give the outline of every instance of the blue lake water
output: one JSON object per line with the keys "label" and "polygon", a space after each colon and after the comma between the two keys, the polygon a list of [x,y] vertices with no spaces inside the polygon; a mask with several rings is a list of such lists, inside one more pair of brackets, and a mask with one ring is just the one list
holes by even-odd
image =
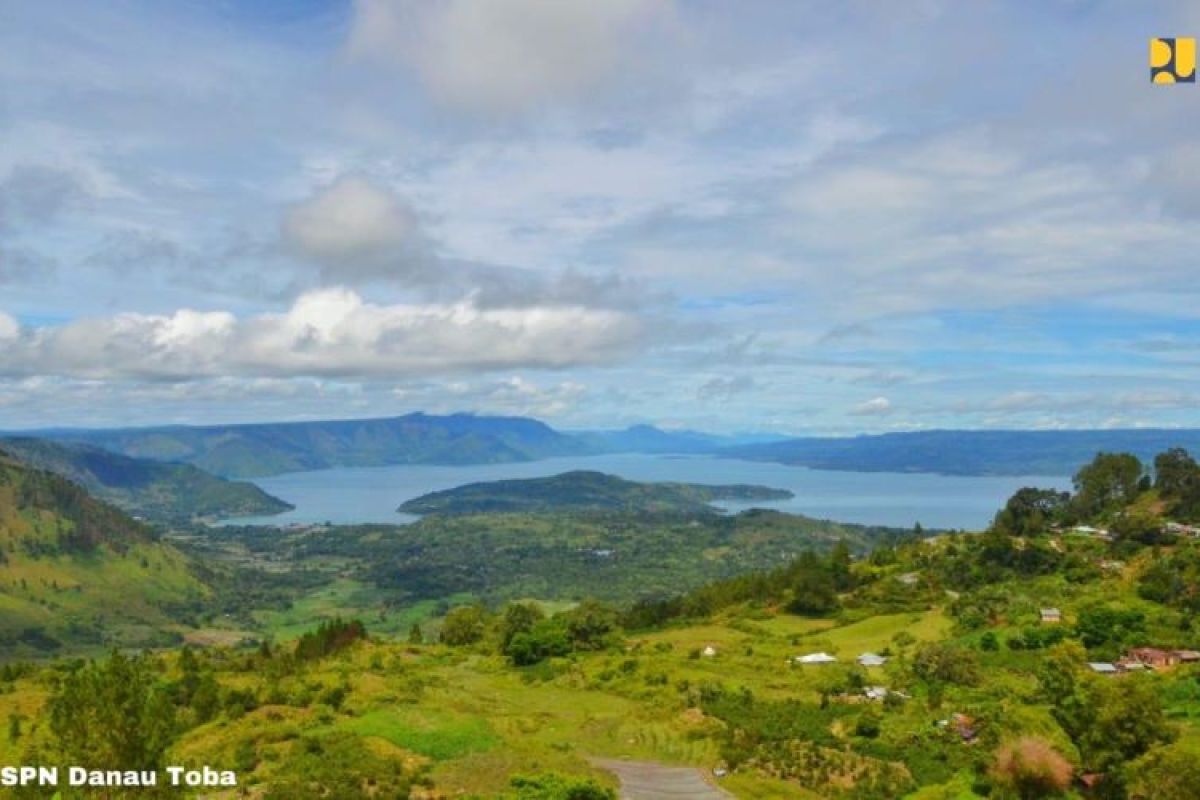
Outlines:
{"label": "blue lake water", "polygon": [[1070,489],[1070,479],[1060,476],[950,476],[931,474],[832,471],[707,456],[619,455],[556,458],[524,463],[465,466],[408,465],[367,468],[343,468],[285,474],[255,481],[266,491],[297,506],[294,510],[280,515],[229,520],[241,524],[340,523],[401,523],[416,518],[396,511],[403,501],[431,492],[473,482],[548,476],[579,469],[600,471],[639,481],[669,481],[716,484],[748,483],[790,490],[796,497],[785,501],[725,505],[733,511],[753,505],[846,522],[911,527],[916,521],[928,528],[980,529],[988,524],[999,507],[1020,486]]}

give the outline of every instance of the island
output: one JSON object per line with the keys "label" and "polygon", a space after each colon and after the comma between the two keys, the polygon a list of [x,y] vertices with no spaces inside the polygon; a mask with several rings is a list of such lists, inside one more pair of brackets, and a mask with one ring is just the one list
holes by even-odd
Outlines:
{"label": "island", "polygon": [[595,471],[571,471],[550,477],[479,482],[426,494],[403,503],[398,511],[416,514],[469,514],[493,512],[520,512],[527,513],[588,510],[619,511],[713,513],[719,511],[712,503],[724,501],[747,502],[788,500],[794,496],[790,491],[747,484],[713,485],[665,482],[637,482]]}

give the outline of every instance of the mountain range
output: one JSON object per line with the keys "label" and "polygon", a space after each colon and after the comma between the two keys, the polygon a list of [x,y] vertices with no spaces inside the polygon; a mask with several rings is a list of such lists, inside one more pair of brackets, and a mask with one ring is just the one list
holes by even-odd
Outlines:
{"label": "mountain range", "polygon": [[289,472],[341,467],[363,467],[408,464],[453,465],[520,462],[555,457],[624,453],[707,455],[782,463],[819,469],[855,471],[921,472],[966,475],[1070,475],[1100,451],[1130,452],[1148,462],[1154,454],[1174,445],[1200,451],[1200,429],[1061,430],[1057,431],[951,430],[908,432],[848,437],[785,438],[767,435],[724,436],[694,431],[672,431],[641,424],[620,430],[560,431],[532,418],[458,414],[439,416],[416,413],[398,417],[375,419],[89,430],[48,430],[27,434],[45,439],[89,445],[134,458],[192,465],[224,478],[256,478]]}

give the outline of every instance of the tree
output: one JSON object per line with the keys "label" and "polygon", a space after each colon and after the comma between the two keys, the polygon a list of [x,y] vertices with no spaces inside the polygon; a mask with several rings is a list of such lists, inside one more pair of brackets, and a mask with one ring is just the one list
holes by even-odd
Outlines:
{"label": "tree", "polygon": [[928,642],[919,646],[913,657],[912,670],[917,677],[929,683],[950,683],[971,686],[977,685],[981,677],[978,656],[973,650],[939,642]]}
{"label": "tree", "polygon": [[1147,545],[1164,544],[1170,537],[1166,532],[1162,521],[1158,516],[1148,511],[1140,509],[1132,509],[1120,513],[1111,525],[1111,531],[1117,539],[1137,542]]}
{"label": "tree", "polygon": [[598,650],[604,648],[618,629],[618,613],[608,606],[589,598],[561,616],[565,621],[568,635],[574,647],[581,650]]}
{"label": "tree", "polygon": [[1087,697],[1092,717],[1083,724],[1076,735],[1076,741],[1087,765],[1093,770],[1101,772],[1119,771],[1126,763],[1147,753],[1152,747],[1171,741],[1174,735],[1163,711],[1160,698],[1151,682],[1139,676],[1130,676],[1121,682],[1093,678],[1088,685]]}
{"label": "tree", "polygon": [[1129,794],[1135,800],[1194,800],[1200,783],[1200,744],[1192,740],[1182,740],[1172,745],[1153,749],[1132,764],[1129,769]]}
{"label": "tree", "polygon": [[1156,456],[1154,464],[1155,472],[1155,486],[1164,498],[1172,502],[1172,512],[1180,517],[1191,518],[1200,513],[1200,466],[1183,448],[1172,448]]}
{"label": "tree", "polygon": [[528,631],[515,634],[504,651],[516,666],[526,666],[538,663],[546,658],[567,656],[573,648],[564,619],[560,616],[551,619],[539,621]]}
{"label": "tree", "polygon": [[839,592],[848,591],[853,588],[853,577],[851,571],[852,560],[850,550],[844,538],[840,539],[832,550],[830,558],[830,570],[835,590]]}
{"label": "tree", "polygon": [[424,643],[424,638],[422,630],[419,623],[413,623],[409,630],[408,639],[409,644],[419,645]]}
{"label": "tree", "polygon": [[1006,535],[1023,537],[1034,536],[1044,533],[1049,525],[1059,519],[1065,511],[1070,500],[1069,493],[1055,490],[1025,487],[1018,490],[1007,502],[1004,508],[998,512],[993,523],[993,529]]}
{"label": "tree", "polygon": [[175,728],[174,708],[164,687],[157,684],[155,671],[146,656],[130,658],[115,651],[106,662],[89,662],[67,674],[50,700],[48,707],[49,723],[57,753],[66,764],[101,765],[109,769],[130,770],[158,770]]}
{"label": "tree", "polygon": [[1142,464],[1136,456],[1126,453],[1098,453],[1091,463],[1082,467],[1074,477],[1076,493],[1073,503],[1078,514],[1085,519],[1125,507],[1135,499],[1139,492],[1139,483],[1143,474]]}
{"label": "tree", "polygon": [[530,632],[536,624],[544,619],[545,615],[540,607],[532,603],[512,603],[505,608],[500,625],[501,650],[507,652],[510,644],[516,635]]}
{"label": "tree", "polygon": [[484,610],[478,606],[461,606],[451,610],[444,618],[440,634],[440,642],[454,646],[462,646],[476,643],[482,639],[485,631],[485,617]]}
{"label": "tree", "polygon": [[996,784],[1010,791],[1022,800],[1038,800],[1062,795],[1070,786],[1074,768],[1067,759],[1055,750],[1051,744],[1043,739],[1027,736],[1005,744],[998,749],[990,773]]}
{"label": "tree", "polygon": [[787,607],[794,614],[821,616],[835,611],[839,605],[833,577],[830,570],[811,552],[805,552],[798,561],[796,566],[792,600]]}

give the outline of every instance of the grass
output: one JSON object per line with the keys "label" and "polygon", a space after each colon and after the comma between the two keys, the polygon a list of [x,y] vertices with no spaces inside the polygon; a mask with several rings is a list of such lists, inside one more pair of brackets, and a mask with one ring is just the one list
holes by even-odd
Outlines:
{"label": "grass", "polygon": [[424,710],[418,712],[411,710],[378,710],[346,721],[338,727],[363,736],[381,738],[403,749],[440,761],[458,758],[474,753],[486,752],[501,742],[485,719]]}

